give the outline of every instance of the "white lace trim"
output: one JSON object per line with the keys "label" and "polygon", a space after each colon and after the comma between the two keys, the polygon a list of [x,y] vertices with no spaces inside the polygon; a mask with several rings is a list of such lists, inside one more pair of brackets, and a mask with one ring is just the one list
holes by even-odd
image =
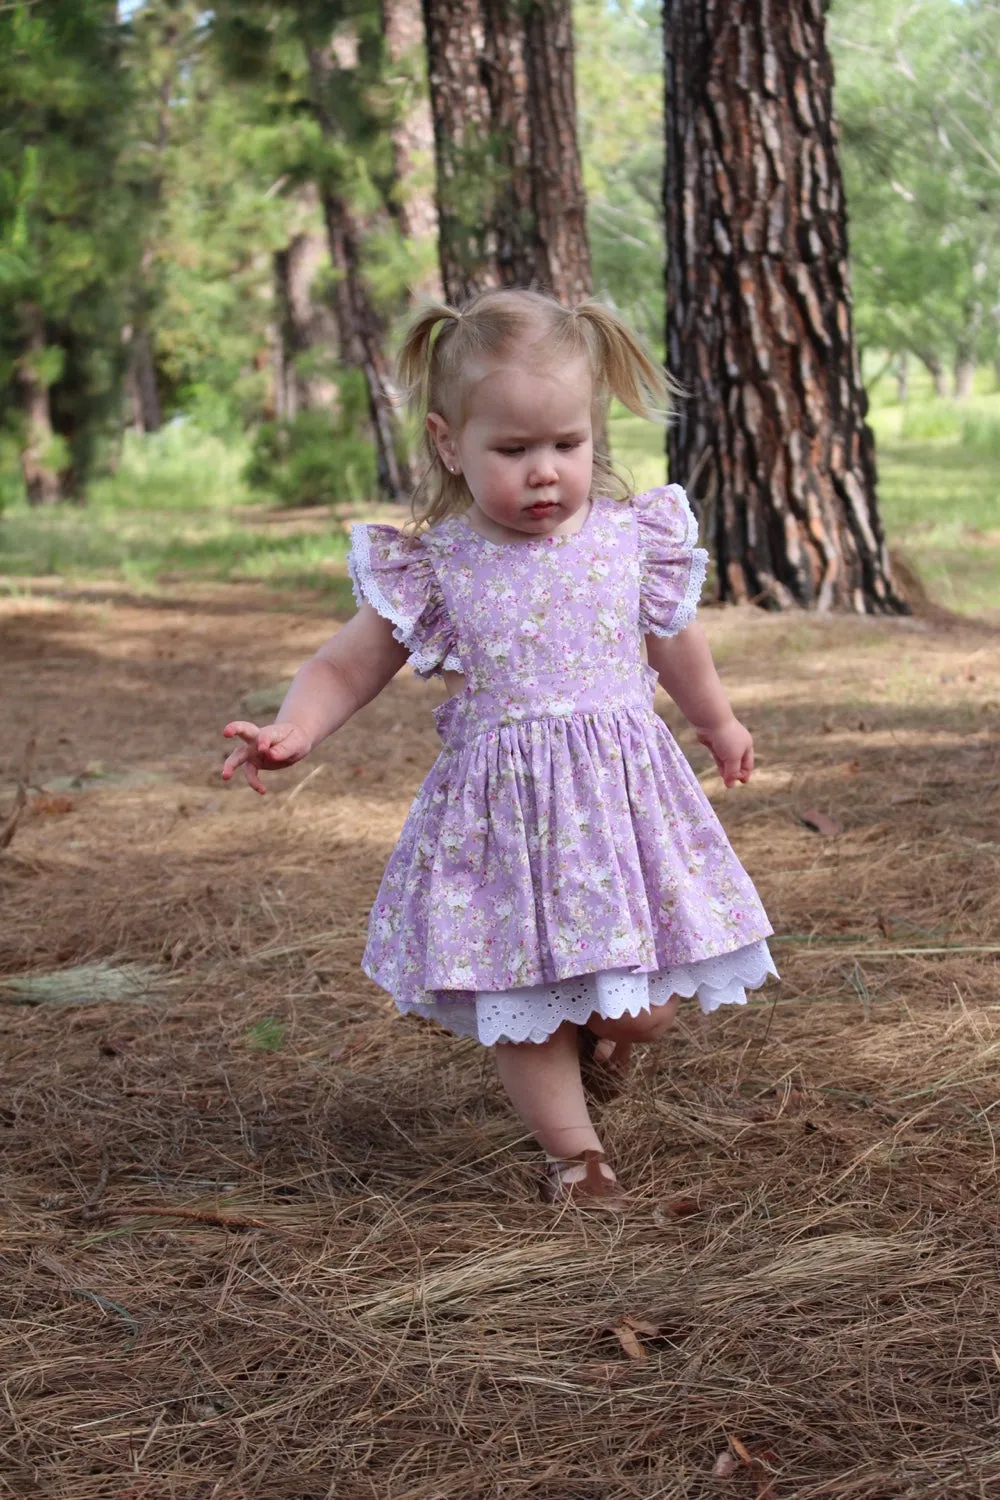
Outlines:
{"label": "white lace trim", "polygon": [[697,546],[699,534],[698,522],[693,512],[685,490],[678,483],[666,486],[666,491],[680,502],[686,517],[686,525],[683,547],[692,549],[692,565],[684,596],[675,611],[668,626],[664,628],[644,623],[644,632],[664,637],[671,637],[677,635],[695,620],[706,578],[709,556],[708,551]]}
{"label": "white lace trim", "polygon": [[595,1012],[609,1019],[636,1014],[668,1001],[675,994],[696,998],[703,1013],[708,1014],[727,1004],[747,1004],[746,989],[760,987],[769,975],[778,976],[765,939],[730,953],[653,973],[637,973],[626,969],[597,972],[546,985],[524,987],[502,992],[479,992],[468,1002],[397,1003],[401,1011],[431,1018],[455,1035],[471,1037],[488,1047],[502,1042],[545,1042],[565,1020],[581,1024]]}
{"label": "white lace trim", "polygon": [[379,615],[393,625],[393,636],[410,654],[410,666],[419,675],[427,675],[440,668],[461,672],[463,668],[457,652],[450,651],[442,664],[439,650],[432,645],[418,651],[413,637],[418,617],[409,617],[396,610],[380,589],[375,577],[371,562],[371,551],[367,525],[360,523],[351,527],[351,545],[347,562],[356,604],[369,603]]}
{"label": "white lace trim", "polygon": [[661,630],[653,627],[649,633],[670,637],[678,634],[695,620],[707,573],[709,556],[707,550],[695,547],[692,552],[692,564],[688,582],[684,597],[676,610],[668,628]]}

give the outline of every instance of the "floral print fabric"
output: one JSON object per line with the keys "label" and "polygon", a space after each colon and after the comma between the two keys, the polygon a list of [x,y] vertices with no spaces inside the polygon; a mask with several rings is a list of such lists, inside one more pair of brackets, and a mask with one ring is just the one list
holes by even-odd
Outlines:
{"label": "floral print fabric", "polygon": [[694,774],[651,704],[656,675],[640,659],[642,634],[674,635],[694,618],[706,562],[683,490],[673,485],[621,502],[598,498],[577,534],[496,545],[453,516],[417,539],[383,526],[355,527],[350,564],[357,594],[391,622],[421,676],[452,667],[464,673],[465,688],[436,711],[444,747],[411,809],[373,908],[364,968],[404,1008],[469,1001],[479,991],[497,992],[611,970],[652,974],[733,953],[769,935],[771,927]]}

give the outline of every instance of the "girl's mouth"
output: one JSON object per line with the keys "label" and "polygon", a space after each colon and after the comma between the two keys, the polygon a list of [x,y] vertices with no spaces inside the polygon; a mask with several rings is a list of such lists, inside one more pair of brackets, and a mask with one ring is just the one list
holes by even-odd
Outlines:
{"label": "girl's mouth", "polygon": [[529,515],[536,517],[543,517],[558,508],[558,502],[539,502],[527,508]]}

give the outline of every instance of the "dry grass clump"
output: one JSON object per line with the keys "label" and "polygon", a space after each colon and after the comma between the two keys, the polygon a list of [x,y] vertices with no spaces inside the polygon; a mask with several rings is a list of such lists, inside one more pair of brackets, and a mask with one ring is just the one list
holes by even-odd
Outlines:
{"label": "dry grass clump", "polygon": [[[402,679],[308,769],[263,804],[217,787],[211,733],[247,689],[278,679],[327,627],[323,619],[222,608],[216,610],[5,605],[4,687],[38,719],[38,786],[93,763],[156,774],[140,782],[93,778],[52,807],[36,789],[0,865],[0,975],[41,974],[99,962],[169,966],[171,989],[128,1004],[0,1006],[6,1061],[0,1128],[3,1155],[0,1494],[68,1500],[627,1500],[884,1500],[991,1496],[1000,1484],[996,1109],[1000,800],[995,734],[1000,675],[991,637],[881,622],[803,622],[714,614],[708,624],[739,705],[757,732],[761,774],[719,809],[772,910],[783,982],[746,1009],[704,1022],[692,1011],[601,1118],[609,1149],[633,1195],[626,1216],[551,1212],[537,1202],[536,1164],[480,1050],[400,1020],[357,970],[367,907],[412,791],[434,751],[425,688]],[[845,831],[825,839],[797,821],[803,808],[820,808]],[[0,774],[0,818],[21,759],[17,744]]]}

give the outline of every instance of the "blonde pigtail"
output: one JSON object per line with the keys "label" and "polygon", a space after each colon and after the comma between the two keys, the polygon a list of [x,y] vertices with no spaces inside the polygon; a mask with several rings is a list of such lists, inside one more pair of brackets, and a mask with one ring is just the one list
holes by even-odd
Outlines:
{"label": "blonde pigtail", "polygon": [[426,406],[435,332],[441,324],[453,324],[460,321],[460,314],[448,305],[441,303],[429,303],[420,309],[408,325],[396,363],[397,371],[409,405],[423,417],[426,413]]}
{"label": "blonde pigtail", "polygon": [[462,322],[462,314],[444,303],[429,303],[420,309],[409,324],[396,363],[397,372],[409,407],[422,424],[421,449],[425,464],[424,471],[411,496],[411,520],[405,529],[411,534],[417,533],[457,510],[465,509],[471,499],[463,479],[447,470],[426,426],[427,413],[436,402],[433,375],[436,357],[440,361],[441,340],[449,338]]}
{"label": "blonde pigtail", "polygon": [[683,395],[683,390],[653,357],[635,333],[610,309],[596,301],[587,301],[577,305],[573,315],[590,333],[595,356],[597,383],[635,414],[647,419],[666,421],[669,415],[672,397]]}

